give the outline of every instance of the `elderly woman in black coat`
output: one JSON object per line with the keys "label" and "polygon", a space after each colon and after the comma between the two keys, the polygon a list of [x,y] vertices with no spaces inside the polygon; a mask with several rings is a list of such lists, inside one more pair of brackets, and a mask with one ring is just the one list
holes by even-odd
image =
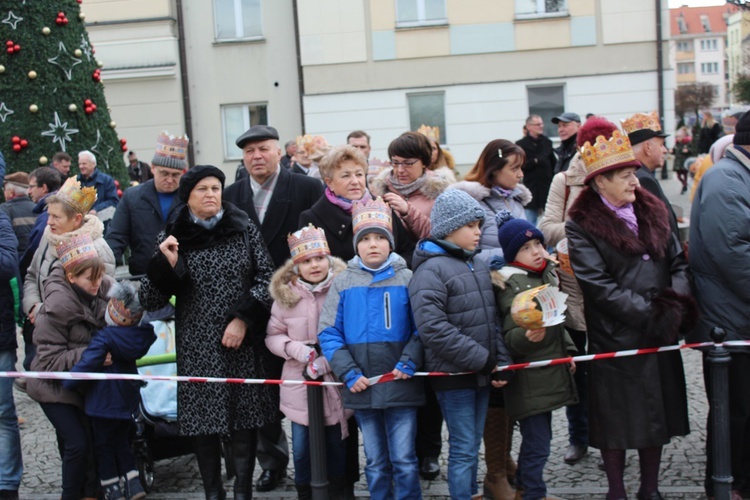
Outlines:
{"label": "elderly woman in black coat", "polygon": [[[264,347],[265,328],[270,314],[269,282],[274,267],[257,227],[244,212],[227,202],[222,202],[222,192],[225,176],[217,167],[197,165],[181,178],[178,194],[184,205],[173,222],[157,237],[159,249],[150,262],[140,292],[141,302],[148,311],[164,307],[172,295],[176,296],[177,374],[203,377],[268,378],[272,356]],[[207,499],[222,500],[225,495],[222,483],[220,455],[220,435],[227,434],[231,437],[236,476],[234,487],[234,499],[252,498],[252,483],[257,430],[277,417],[279,409],[278,393],[266,385],[199,383],[179,383],[178,388],[178,421],[180,433],[195,437],[195,449]]]}
{"label": "elderly woman in black coat", "polygon": [[[584,189],[572,207],[566,229],[572,266],[583,293],[585,314],[589,337],[589,350],[591,354],[675,344],[679,334],[690,326],[694,309],[690,293],[687,265],[678,242],[671,234],[667,209],[661,201],[641,188],[635,174],[638,166],[627,137],[615,131],[609,139],[599,135],[594,146],[586,142],[581,151],[587,172]],[[589,416],[591,445],[601,450],[609,485],[608,499],[626,498],[623,480],[626,449],[638,449],[641,471],[641,483],[637,499],[659,499],[658,478],[662,447],[674,436],[683,436],[689,432],[684,372],[679,351],[594,361],[589,368]]]}

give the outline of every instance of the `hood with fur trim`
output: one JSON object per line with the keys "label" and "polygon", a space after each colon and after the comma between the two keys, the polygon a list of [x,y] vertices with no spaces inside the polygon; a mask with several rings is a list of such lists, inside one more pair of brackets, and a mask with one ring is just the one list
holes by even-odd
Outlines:
{"label": "hood with fur trim", "polygon": [[83,234],[88,234],[94,241],[103,236],[104,227],[103,224],[99,218],[93,215],[86,215],[83,219],[81,227],[67,233],[61,234],[55,234],[51,232],[49,226],[45,227],[44,232],[44,236],[53,248],[61,242],[67,241],[76,236]]}
{"label": "hood with fur trim", "polygon": [[[472,181],[461,181],[452,185],[451,188],[455,189],[459,189],[465,192],[480,202],[491,196],[492,190],[478,182]],[[522,184],[518,184],[514,190],[512,198],[518,201],[523,206],[527,205],[532,199],[532,194],[528,188]]]}
{"label": "hood with fur trim", "polygon": [[[435,199],[449,186],[456,183],[457,180],[452,170],[447,167],[442,167],[432,171],[427,169],[425,186],[419,191],[428,199]],[[393,169],[389,168],[379,174],[369,182],[369,186],[371,193],[375,196],[382,196],[389,192],[394,192],[398,193],[390,184],[389,179]]]}
{"label": "hood with fur trim", "polygon": [[636,188],[636,199],[633,205],[638,224],[638,235],[637,237],[615,213],[604,205],[599,194],[590,187],[586,187],[575,201],[569,212],[570,219],[591,235],[606,242],[624,255],[635,256],[647,253],[653,258],[660,259],[665,257],[672,233],[670,227],[668,210],[661,200],[642,188]]}
{"label": "hood with fur trim", "polygon": [[[294,263],[290,258],[286,263],[275,272],[270,282],[269,289],[271,295],[274,301],[278,301],[284,308],[290,309],[297,305],[302,298],[299,293],[292,284],[292,280],[295,280],[298,276],[294,269]],[[345,269],[347,264],[341,259],[337,257],[331,257],[333,273],[334,277],[339,274]]]}

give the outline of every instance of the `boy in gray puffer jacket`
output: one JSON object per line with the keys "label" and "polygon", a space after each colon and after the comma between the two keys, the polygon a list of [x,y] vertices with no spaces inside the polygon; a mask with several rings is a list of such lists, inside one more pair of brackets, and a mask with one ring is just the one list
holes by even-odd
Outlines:
{"label": "boy in gray puffer jacket", "polygon": [[448,483],[451,498],[469,499],[478,492],[477,477],[478,457],[489,400],[490,382],[496,387],[503,387],[510,372],[497,372],[498,365],[512,362],[502,337],[488,265],[475,258],[485,214],[480,204],[464,192],[456,189],[448,189],[437,198],[431,213],[431,237],[419,242],[413,258],[414,276],[409,286],[410,298],[418,331],[425,349],[425,366],[428,371],[447,372],[473,372],[449,377],[434,377],[430,379],[449,430],[450,457],[448,467]]}

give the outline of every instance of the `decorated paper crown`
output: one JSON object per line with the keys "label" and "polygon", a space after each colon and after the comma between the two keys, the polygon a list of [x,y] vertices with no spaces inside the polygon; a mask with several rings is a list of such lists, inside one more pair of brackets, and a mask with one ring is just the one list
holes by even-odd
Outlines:
{"label": "decorated paper crown", "polygon": [[324,137],[319,135],[315,136],[308,134],[302,136],[298,136],[296,139],[297,148],[305,150],[308,155],[312,155],[315,151],[326,150],[330,148],[330,146]]}
{"label": "decorated paper crown", "polygon": [[587,173],[585,180],[586,184],[596,175],[619,168],[630,167],[639,167],[640,165],[636,160],[628,137],[615,130],[609,140],[602,136],[598,136],[594,145],[587,141],[580,149],[580,154],[585,166]]}
{"label": "decorated paper crown", "polygon": [[170,135],[167,131],[163,131],[158,137],[157,142],[156,151],[152,161],[152,165],[184,170],[186,167],[186,158],[189,141],[187,135],[177,137]]}
{"label": "decorated paper crown", "polygon": [[110,298],[107,307],[107,323],[120,326],[131,326],[139,322],[143,314],[143,308],[139,302],[137,290],[135,285],[129,281],[115,282],[108,294]]}
{"label": "decorated paper crown", "polygon": [[292,259],[295,265],[313,257],[322,256],[331,254],[323,228],[317,228],[310,223],[308,226],[288,235],[288,242]]}
{"label": "decorated paper crown", "polygon": [[91,236],[85,233],[83,233],[61,242],[56,246],[56,253],[63,267],[66,272],[82,262],[92,259],[98,258],[98,253],[95,247]]}
{"label": "decorated paper crown", "polygon": [[352,210],[352,216],[353,232],[355,236],[361,233],[363,230],[377,228],[381,230],[385,229],[388,233],[392,233],[392,214],[391,210],[381,197],[374,200],[366,200],[363,202],[354,202]]}
{"label": "decorated paper crown", "polygon": [[545,285],[524,291],[515,296],[511,306],[511,317],[518,326],[528,329],[535,329],[553,326],[563,323],[565,319],[564,313],[567,309],[566,301],[569,295],[561,292],[556,286]]}
{"label": "decorated paper crown", "polygon": [[74,177],[69,177],[59,190],[56,195],[60,199],[81,214],[87,214],[94,204],[97,199],[97,192],[95,187],[85,187],[81,188],[80,182]]}
{"label": "decorated paper crown", "polygon": [[432,127],[423,124],[418,128],[417,132],[420,133],[428,138],[433,140],[439,143],[440,141],[440,129],[438,126]]}
{"label": "decorated paper crown", "polygon": [[628,118],[621,121],[622,128],[629,138],[631,145],[635,145],[655,137],[666,137],[669,135],[663,133],[658,113],[654,111],[648,114],[644,113],[638,113]]}

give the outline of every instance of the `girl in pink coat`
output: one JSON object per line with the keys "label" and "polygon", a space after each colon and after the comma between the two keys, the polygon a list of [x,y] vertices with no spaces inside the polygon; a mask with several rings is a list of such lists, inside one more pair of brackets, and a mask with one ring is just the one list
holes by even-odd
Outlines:
{"label": "girl in pink coat", "polygon": [[[334,377],[325,358],[320,353],[318,345],[318,321],[323,304],[334,276],[344,270],[346,265],[342,260],[331,256],[323,230],[310,225],[288,236],[291,258],[273,276],[270,287],[270,292],[274,300],[270,320],[267,328],[266,345],[272,353],[284,359],[282,379],[295,381],[300,379],[334,381]],[[295,484],[300,499],[312,498],[307,401],[307,388],[303,385],[280,385],[280,409],[292,423],[292,436]],[[344,410],[339,388],[327,385],[323,390],[327,468],[332,497],[345,487],[346,449],[344,438],[348,435],[346,421],[353,413]]]}

